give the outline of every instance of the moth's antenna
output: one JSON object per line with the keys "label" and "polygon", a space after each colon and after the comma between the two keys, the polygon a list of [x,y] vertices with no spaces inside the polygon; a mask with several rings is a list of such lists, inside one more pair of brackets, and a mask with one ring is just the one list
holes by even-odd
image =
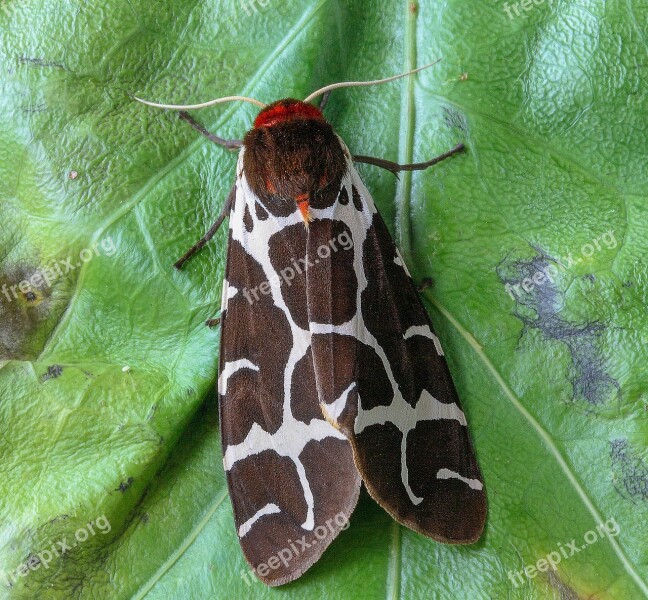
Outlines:
{"label": "moth's antenna", "polygon": [[247,102],[265,109],[267,105],[255,99],[241,96],[231,96],[214,99],[200,104],[186,105],[179,105],[156,103],[144,100],[135,96],[134,99],[146,105],[157,108],[177,110],[192,110],[199,109],[227,102],[238,101]]}
{"label": "moth's antenna", "polygon": [[389,82],[417,73],[434,65],[435,65],[442,60],[441,58],[436,61],[411,71],[380,80],[356,82],[343,82],[329,85],[318,90],[307,97],[303,102],[307,103],[329,91],[342,88],[353,87],[371,86]]}

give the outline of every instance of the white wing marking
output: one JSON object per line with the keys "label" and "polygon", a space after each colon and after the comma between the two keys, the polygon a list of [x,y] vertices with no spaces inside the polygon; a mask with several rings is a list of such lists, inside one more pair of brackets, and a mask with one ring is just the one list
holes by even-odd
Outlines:
{"label": "white wing marking", "polygon": [[439,470],[436,476],[437,479],[450,479],[452,478],[460,480],[467,484],[471,489],[482,490],[483,486],[482,482],[476,479],[467,478],[455,472],[445,468]]}
{"label": "white wing marking", "polygon": [[430,329],[429,325],[423,325],[419,326],[412,326],[406,331],[404,335],[404,339],[408,339],[415,336],[421,336],[426,337],[432,340],[438,355],[440,356],[444,356],[444,353],[442,347],[438,338]]}
{"label": "white wing marking", "polygon": [[259,367],[246,359],[239,359],[241,360],[226,362],[218,380],[218,388],[219,394],[225,394],[227,390],[228,379],[235,373],[243,369],[250,369],[257,372],[259,371]]}
{"label": "white wing marking", "polygon": [[283,422],[279,429],[273,434],[269,433],[256,423],[253,424],[244,441],[239,444],[227,446],[223,460],[224,467],[226,471],[230,470],[236,462],[269,450],[276,452],[280,456],[290,458],[295,465],[304,493],[308,509],[306,520],[301,526],[307,530],[312,530],[314,526],[314,501],[311,489],[302,463],[299,458],[306,445],[312,441],[319,441],[330,437],[345,440],[344,435],[337,431],[327,421],[314,419],[308,424],[292,418]]}
{"label": "white wing marking", "polygon": [[339,398],[328,404],[324,403],[324,407],[327,413],[332,420],[336,421],[342,413],[346,407],[348,400],[349,395],[353,389],[356,385],[356,382],[352,382],[342,393]]}
{"label": "white wing marking", "polygon": [[411,276],[406,264],[405,263],[399,250],[397,248],[396,250],[397,255],[394,259],[395,264],[396,264],[402,267],[407,275],[407,276],[411,278]]}
{"label": "white wing marking", "polygon": [[273,503],[269,503],[257,512],[254,516],[249,519],[239,527],[238,534],[240,538],[244,537],[251,529],[254,524],[263,516],[271,514],[275,514],[281,512],[278,506]]}

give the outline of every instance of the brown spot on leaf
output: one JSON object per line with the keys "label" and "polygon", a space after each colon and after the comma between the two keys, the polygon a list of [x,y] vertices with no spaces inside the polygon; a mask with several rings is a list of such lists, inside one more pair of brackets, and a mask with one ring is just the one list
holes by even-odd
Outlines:
{"label": "brown spot on leaf", "polygon": [[120,483],[120,484],[116,491],[120,491],[120,492],[124,493],[131,487],[134,482],[134,478],[133,477],[129,477],[126,481]]}
{"label": "brown spot on leaf", "polygon": [[557,573],[554,570],[550,570],[545,574],[550,586],[558,593],[558,598],[561,600],[581,600],[583,597],[578,594],[574,589],[561,580]]}
{"label": "brown spot on leaf", "polygon": [[618,439],[611,442],[610,456],[612,461],[613,472],[615,483],[615,487],[620,495],[627,497],[634,501],[648,502],[648,467],[641,457],[630,449],[627,439]]}
{"label": "brown spot on leaf", "polygon": [[[24,359],[33,358],[39,351],[34,335],[39,325],[48,318],[51,308],[51,288],[45,285],[38,266],[23,263],[18,263],[0,267],[0,330],[0,359]],[[32,285],[32,281],[39,283],[40,287]]]}
{"label": "brown spot on leaf", "polygon": [[46,373],[42,375],[41,380],[46,381],[58,378],[62,374],[63,370],[63,366],[59,365],[50,365]]}
{"label": "brown spot on leaf", "polygon": [[32,57],[21,56],[19,61],[23,64],[28,64],[35,67],[54,68],[65,69],[65,66],[63,64],[45,60],[44,58]]}

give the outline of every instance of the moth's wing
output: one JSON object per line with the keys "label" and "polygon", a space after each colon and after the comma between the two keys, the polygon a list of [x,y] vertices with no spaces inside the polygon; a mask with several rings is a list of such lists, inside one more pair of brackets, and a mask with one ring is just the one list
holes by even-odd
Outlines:
{"label": "moth's wing", "polygon": [[[324,419],[319,407],[311,354],[305,288],[305,273],[295,272],[305,255],[307,239],[303,221],[293,202],[294,213],[284,217],[271,213],[251,191],[243,173],[242,152],[237,169],[236,198],[230,217],[229,242],[223,294],[219,385],[221,430],[226,474],[239,540],[246,558],[261,580],[270,585],[280,585],[298,577],[315,562],[347,522],[356,504],[361,482],[348,440]],[[277,276],[283,269],[293,269],[294,275],[288,284]]]}
{"label": "moth's wing", "polygon": [[322,409],[327,419],[350,439],[357,467],[369,492],[398,522],[422,534],[448,543],[472,543],[481,536],[486,516],[486,495],[461,406],[438,340],[405,265],[351,160],[336,204],[314,212],[315,219],[309,228],[307,286],[308,306],[316,378]]}

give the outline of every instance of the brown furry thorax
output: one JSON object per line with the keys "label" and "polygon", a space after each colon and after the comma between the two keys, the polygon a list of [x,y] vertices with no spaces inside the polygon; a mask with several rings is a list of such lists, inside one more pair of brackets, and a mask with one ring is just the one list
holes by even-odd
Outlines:
{"label": "brown furry thorax", "polygon": [[283,99],[265,107],[256,118],[254,127],[244,137],[244,168],[249,185],[257,196],[265,202],[273,205],[285,204],[288,215],[295,210],[295,204],[306,204],[316,208],[320,195],[337,192],[347,167],[342,145],[333,128],[317,107],[294,99]]}

